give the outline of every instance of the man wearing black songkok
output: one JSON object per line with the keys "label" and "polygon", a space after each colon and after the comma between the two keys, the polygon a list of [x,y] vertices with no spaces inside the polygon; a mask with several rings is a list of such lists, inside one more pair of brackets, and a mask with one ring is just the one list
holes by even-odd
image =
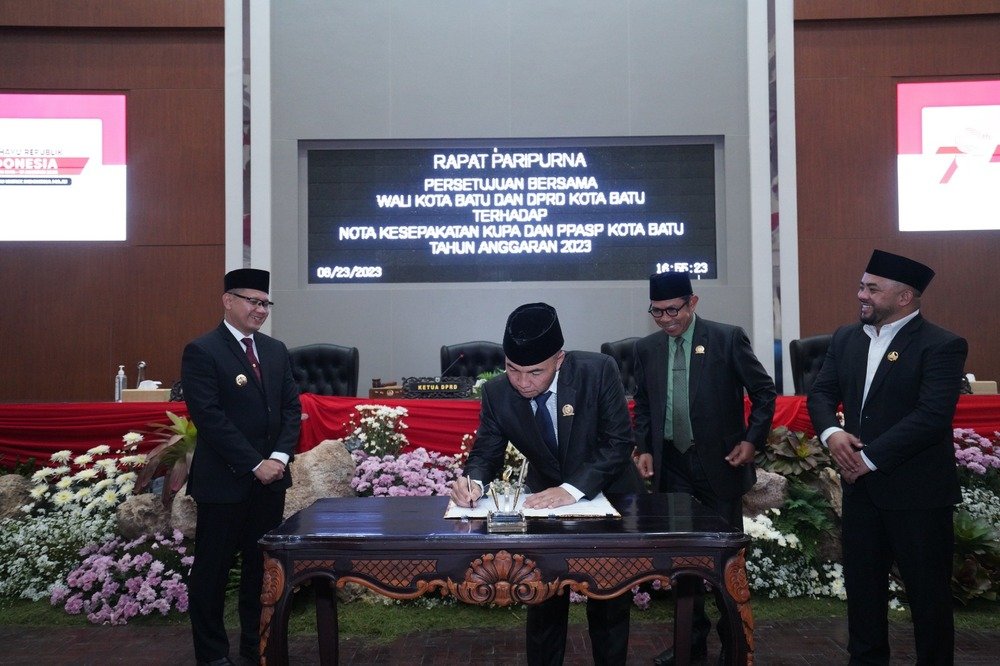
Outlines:
{"label": "man wearing black songkok", "polygon": [[[705,319],[696,313],[699,297],[694,293],[689,275],[682,273],[665,273],[649,276],[650,305],[648,311],[661,330],[643,338],[635,344],[635,428],[639,470],[648,480],[654,492],[688,493],[724,518],[733,530],[742,531],[742,497],[755,483],[754,455],[764,448],[775,410],[776,393],[773,381],[754,354],[748,336],[742,328]],[[691,642],[691,657],[700,658],[707,654],[707,638],[712,625],[704,609],[704,594],[695,597]],[[677,662],[672,647],[655,657],[655,666],[672,666]],[[749,395],[751,408],[747,419],[744,406],[744,395]],[[725,622],[719,624],[720,635],[727,631]]]}
{"label": "man wearing black songkok", "polygon": [[245,664],[260,663],[258,651],[263,559],[256,541],[281,522],[286,491],[292,482],[286,466],[293,457],[299,434],[301,411],[298,388],[293,380],[286,345],[260,332],[273,304],[269,299],[269,272],[245,267],[228,272],[223,279],[223,321],[213,330],[187,344],[182,355],[181,377],[185,398],[198,435],[187,489],[198,505],[194,560],[190,581],[190,613],[197,664],[222,666],[234,663],[229,656],[229,641],[224,622],[224,603],[230,568],[238,551],[242,559],[238,607],[241,627],[238,659]]}
{"label": "man wearing black songkok", "polygon": [[[923,319],[919,300],[935,273],[927,266],[902,256],[875,249],[861,279],[858,294],[861,322],[841,327],[834,334],[824,364],[808,395],[808,408],[814,427],[839,467],[842,476],[844,571],[847,592],[850,664],[888,664],[890,657],[888,637],[889,572],[893,561],[898,565],[912,613],[918,664],[952,664],[954,657],[954,628],[950,585],[954,544],[953,505],[961,501],[952,440],[952,423],[968,348],[966,340]],[[836,413],[842,402],[844,422],[840,424]]]}
{"label": "man wearing black songkok", "polygon": [[[633,447],[628,409],[618,368],[612,357],[592,352],[562,351],[564,340],[555,310],[545,303],[529,303],[512,311],[504,330],[505,374],[489,380],[483,387],[480,425],[463,474],[475,483],[455,483],[451,498],[462,507],[481,497],[485,485],[494,480],[502,469],[507,442],[512,443],[529,461],[526,483],[532,494],[524,501],[527,508],[559,507],[606,492],[637,492],[642,488],[629,455]],[[557,665],[563,662],[567,629],[569,594],[562,594],[528,608],[526,631],[527,662],[532,665]],[[625,595],[605,601],[591,599],[586,603],[594,664],[617,665],[626,663],[630,599]]]}

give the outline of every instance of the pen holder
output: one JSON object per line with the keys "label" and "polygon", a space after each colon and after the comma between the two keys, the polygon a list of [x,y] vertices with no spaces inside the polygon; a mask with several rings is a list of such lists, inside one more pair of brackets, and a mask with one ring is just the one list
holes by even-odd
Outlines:
{"label": "pen holder", "polygon": [[496,481],[490,485],[490,493],[494,506],[494,510],[490,510],[487,515],[487,532],[510,533],[521,533],[526,532],[526,523],[524,515],[518,508],[518,504],[523,488],[522,484],[505,481]]}

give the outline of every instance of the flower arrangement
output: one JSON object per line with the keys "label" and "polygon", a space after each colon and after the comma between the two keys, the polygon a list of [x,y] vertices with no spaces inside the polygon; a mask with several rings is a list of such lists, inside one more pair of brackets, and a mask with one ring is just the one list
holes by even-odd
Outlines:
{"label": "flower arrangement", "polygon": [[24,517],[9,518],[0,523],[0,599],[22,598],[36,601],[48,597],[52,589],[79,560],[79,550],[90,543],[105,541],[114,537],[115,519],[113,514],[101,512],[85,514],[79,509],[72,511],[40,507],[26,507]]}
{"label": "flower arrangement", "polygon": [[[133,491],[137,475],[134,470],[145,463],[145,455],[127,452],[124,448],[110,455],[110,446],[101,445],[75,456],[68,450],[58,451],[49,457],[55,465],[39,469],[32,476],[31,480],[35,485],[31,491],[31,497],[39,503],[70,510],[78,509],[86,514],[102,511],[111,511]],[[137,433],[131,432],[122,437],[124,444],[129,452],[144,438]]]}
{"label": "flower arrangement", "polygon": [[351,482],[351,487],[361,496],[415,496],[448,495],[455,480],[459,475],[459,465],[456,457],[427,451],[422,447],[411,452],[394,455],[387,454],[382,456],[370,455],[360,450],[351,451],[357,467]]}
{"label": "flower arrangement", "polygon": [[408,427],[402,420],[408,413],[405,407],[391,407],[383,405],[374,405],[362,404],[355,407],[356,412],[352,413],[347,427],[352,430],[344,440],[345,445],[349,451],[363,450],[367,454],[373,456],[398,455],[407,443],[407,437],[401,432]]}
{"label": "flower arrangement", "polygon": [[17,597],[38,600],[49,595],[52,589],[79,560],[79,550],[91,543],[102,542],[112,538],[115,526],[114,509],[133,491],[136,475],[134,468],[143,464],[145,456],[127,452],[142,440],[142,435],[132,432],[123,437],[123,448],[113,454],[108,445],[101,445],[75,456],[67,449],[51,455],[52,465],[36,470],[31,478],[35,485],[30,491],[31,503],[22,507],[23,516],[5,520],[0,526],[0,598]]}
{"label": "flower arrangement", "polygon": [[966,604],[976,598],[997,601],[1000,588],[1000,496],[986,488],[973,486],[962,488],[963,501],[958,507],[954,517],[955,537],[955,547],[953,561],[952,596],[961,603]]}
{"label": "flower arrangement", "polygon": [[1000,493],[1000,433],[993,433],[992,440],[977,433],[970,429],[953,429],[953,444],[960,477],[964,485],[991,489],[996,493]]}
{"label": "flower arrangement", "polygon": [[101,544],[91,544],[79,551],[84,561],[66,575],[65,583],[54,586],[49,600],[53,606],[61,606],[70,614],[84,613],[91,622],[97,624],[124,625],[131,618],[156,612],[165,615],[172,610],[186,612],[188,607],[188,593],[186,579],[193,557],[187,555],[182,534],[176,530],[170,535],[142,536],[126,543],[120,537]]}
{"label": "flower arrangement", "polygon": [[[798,592],[824,595],[828,589],[835,597],[841,594],[842,582],[836,582],[840,564],[819,560],[817,542],[835,526],[836,519],[827,500],[813,486],[823,469],[832,469],[829,458],[814,438],[806,439],[803,433],[792,433],[780,427],[772,431],[765,454],[757,457],[762,467],[789,477],[789,497],[780,513],[745,519],[745,529],[754,539],[753,548],[746,561],[752,589],[773,596],[798,596]],[[1000,440],[1000,433],[993,433],[993,440],[970,429],[954,429],[953,436],[956,464],[962,486],[963,501],[955,515],[955,550],[952,585],[953,597],[963,603],[977,598],[996,600],[1000,589]],[[900,609],[905,593],[895,580],[890,580],[891,607]],[[798,543],[790,553],[777,535],[796,536]]]}
{"label": "flower arrangement", "polygon": [[842,568],[839,563],[824,563],[817,565],[803,552],[801,542],[796,535],[783,533],[776,529],[769,513],[775,516],[780,515],[780,511],[773,510],[755,517],[744,517],[744,531],[754,539],[746,561],[747,574],[751,589],[756,593],[765,595],[770,598],[785,597],[824,596],[846,599],[844,586]]}

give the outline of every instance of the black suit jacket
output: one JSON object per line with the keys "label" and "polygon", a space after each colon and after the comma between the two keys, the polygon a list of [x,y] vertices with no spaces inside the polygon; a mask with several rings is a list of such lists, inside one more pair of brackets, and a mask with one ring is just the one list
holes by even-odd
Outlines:
{"label": "black suit jacket", "polygon": [[557,400],[559,455],[554,457],[538,433],[529,399],[521,397],[504,374],[489,380],[483,387],[479,430],[465,468],[465,474],[486,484],[496,478],[502,468],[507,442],[512,443],[529,461],[526,483],[535,492],[569,482],[589,499],[601,492],[637,492],[642,488],[630,456],[633,447],[628,409],[618,369],[613,359],[603,354],[571,351],[566,354],[557,379]]}
{"label": "black suit jacket", "polygon": [[[878,469],[861,477],[858,482],[866,487],[875,506],[888,509],[943,507],[961,501],[953,446],[952,423],[968,348],[966,340],[925,320],[919,314],[897,333],[876,371],[866,401],[862,404],[870,339],[860,323],[842,327],[835,332],[823,366],[810,391],[807,405],[817,435],[839,423],[835,414],[842,402],[846,431],[858,437],[865,446],[864,453]],[[844,493],[854,492],[856,485],[844,483]]]}
{"label": "black suit jacket", "polygon": [[[182,386],[191,418],[199,432],[188,483],[188,492],[197,502],[220,503],[236,503],[248,499],[255,479],[252,470],[275,450],[293,456],[299,435],[301,412],[297,386],[293,380],[286,345],[257,331],[254,335],[263,381],[258,381],[246,357],[245,348],[221,322],[216,329],[191,342],[185,347],[182,360]],[[265,487],[274,491],[284,491],[292,481],[287,471],[283,478]]]}
{"label": "black suit jacket", "polygon": [[[695,317],[689,371],[689,411],[695,450],[716,496],[722,499],[734,499],[753,487],[756,477],[753,463],[735,469],[724,460],[738,442],[750,441],[758,451],[763,449],[769,434],[775,409],[776,391],[772,380],[754,354],[745,331],[741,328]],[[637,387],[635,399],[636,442],[640,452],[653,454],[653,487],[658,488],[662,472],[664,424],[666,414],[668,354],[673,353],[670,336],[660,330],[635,342],[635,372]],[[744,390],[749,394],[751,405],[749,420],[745,418]]]}

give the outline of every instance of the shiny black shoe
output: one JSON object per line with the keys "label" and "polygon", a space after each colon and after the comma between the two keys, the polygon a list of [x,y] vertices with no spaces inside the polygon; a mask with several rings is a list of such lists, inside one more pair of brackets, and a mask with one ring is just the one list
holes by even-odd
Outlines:
{"label": "shiny black shoe", "polygon": [[[668,648],[655,657],[653,661],[653,666],[675,666],[676,662],[673,648]],[[707,642],[694,642],[691,647],[691,657],[692,663],[705,660],[707,654]]]}
{"label": "shiny black shoe", "polygon": [[234,662],[227,656],[206,662],[200,661],[197,662],[198,666],[235,666]]}

